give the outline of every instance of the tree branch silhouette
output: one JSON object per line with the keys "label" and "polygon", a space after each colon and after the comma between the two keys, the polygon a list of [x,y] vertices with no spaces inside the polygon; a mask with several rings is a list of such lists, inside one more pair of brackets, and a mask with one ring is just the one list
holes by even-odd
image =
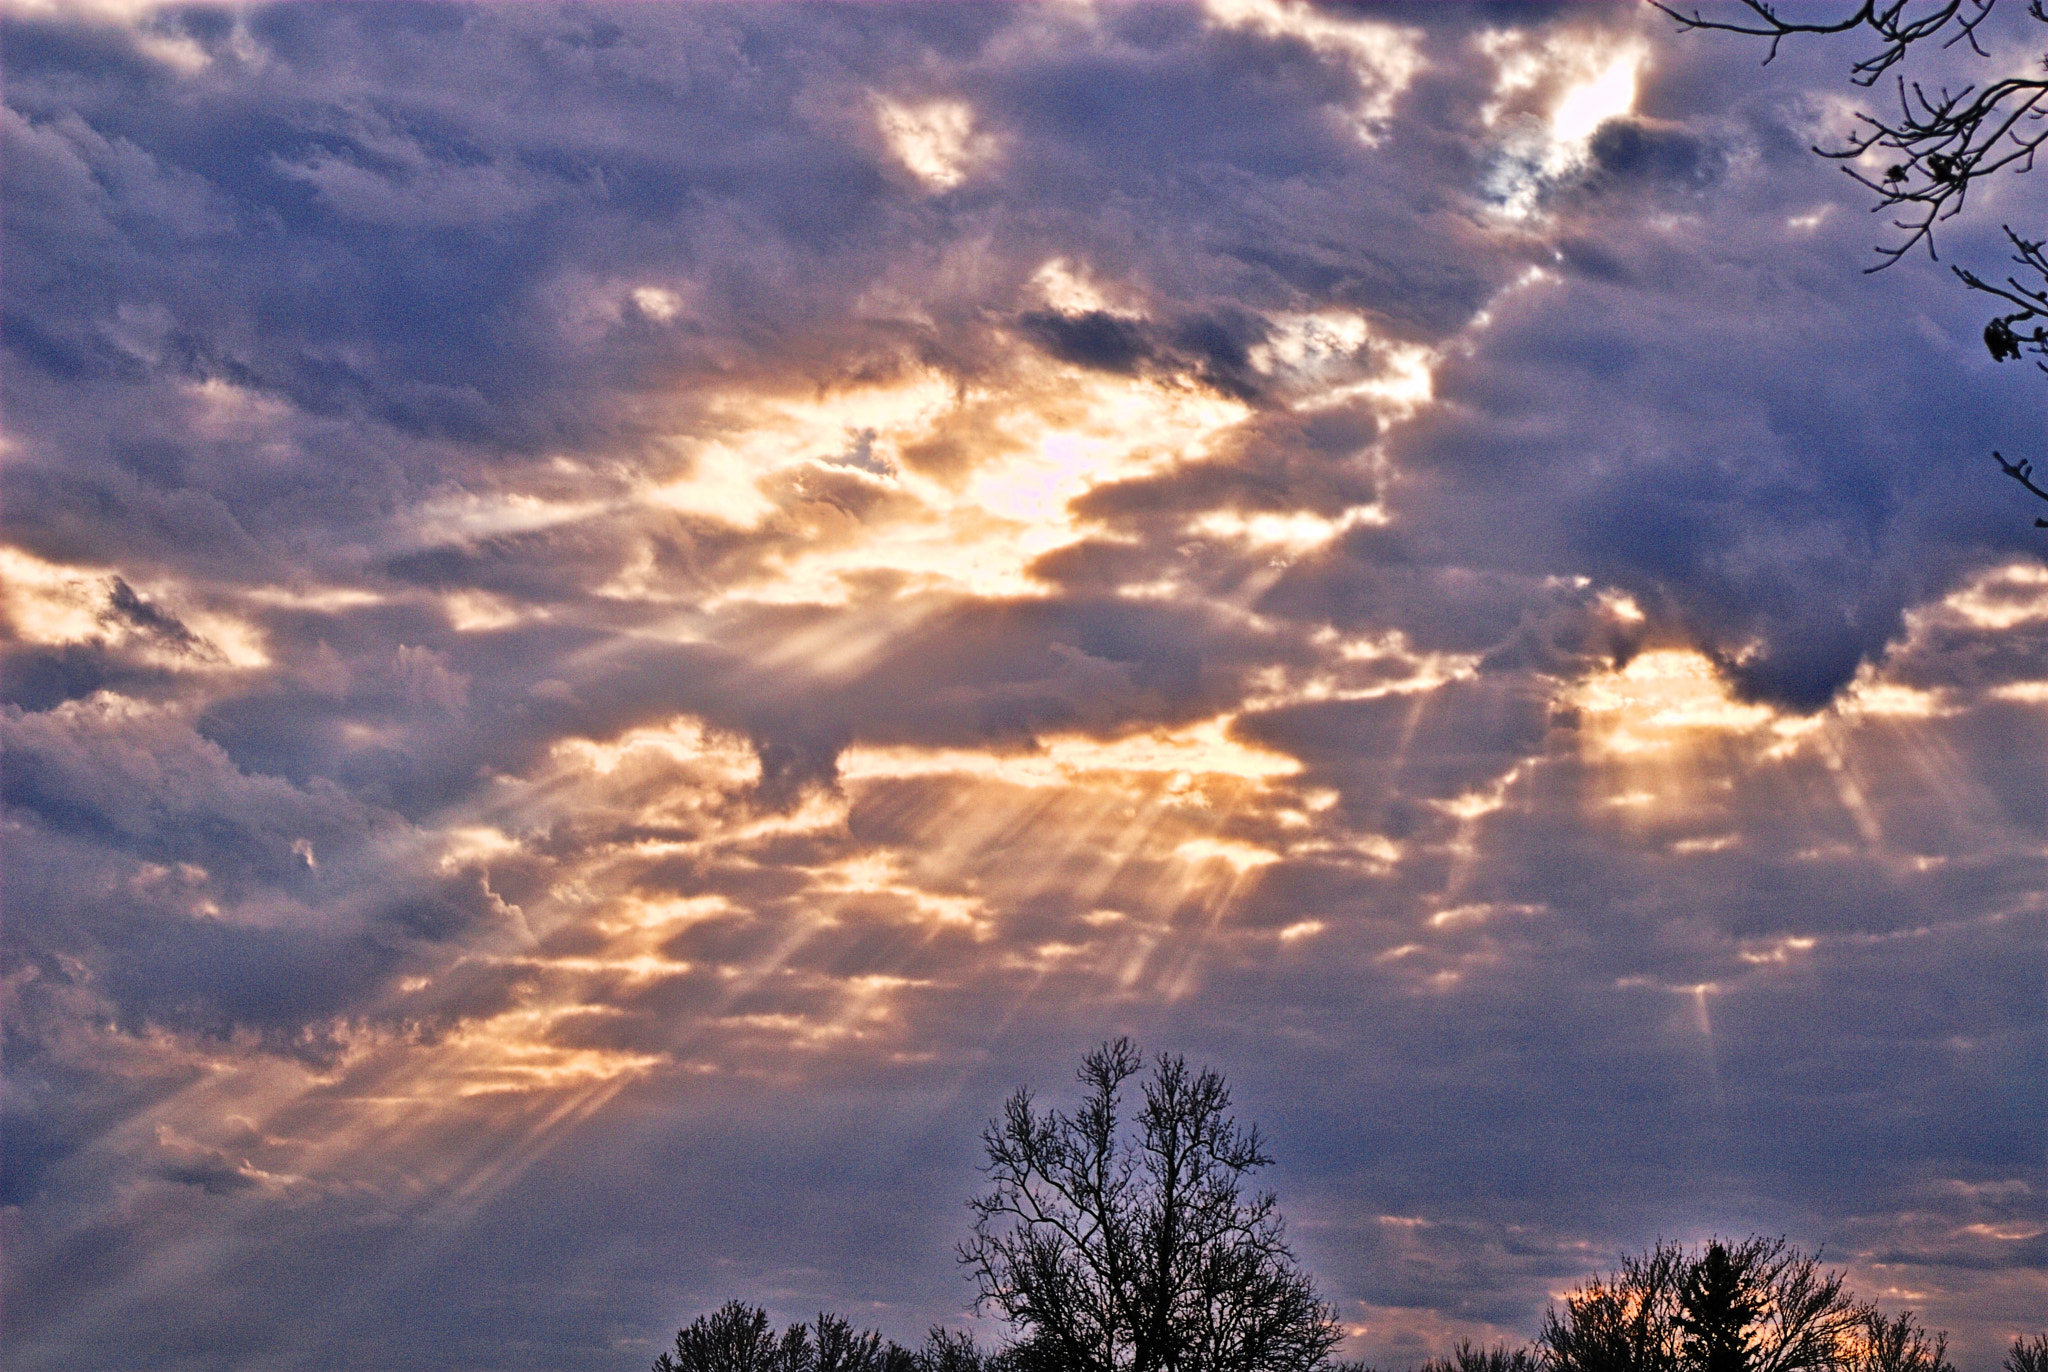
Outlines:
{"label": "tree branch silhouette", "polygon": [[[1983,85],[1932,88],[1895,73],[1899,113],[1891,117],[1858,111],[1858,126],[1836,147],[1813,147],[1876,197],[1873,213],[1892,211],[1900,238],[1874,246],[1879,260],[1865,271],[1883,271],[1921,246],[1937,261],[1936,228],[1964,211],[1972,187],[2000,173],[2029,173],[2048,136],[2048,55],[2042,56],[2038,75],[2010,75]],[[1989,57],[1979,34],[2000,0],[1945,0],[1915,9],[1908,0],[1865,0],[1849,12],[1818,19],[1803,5],[1798,19],[1787,18],[1765,0],[1740,0],[1741,17],[1722,20],[1648,0],[1683,30],[1724,32],[1768,39],[1767,65],[1788,37],[1863,32],[1879,40],[1876,50],[1851,64],[1851,82],[1869,89],[1906,59],[1914,45],[1937,40],[1943,49],[1963,44],[1980,57]],[[1994,362],[2035,354],[2040,371],[2047,375],[2048,327],[2048,261],[2043,245],[2004,225],[2019,271],[1996,283],[1958,265],[1950,268],[1966,288],[2017,308],[1991,317],[1982,336]],[[2031,465],[1994,454],[2003,471],[2044,502],[2048,493],[2030,479]],[[2026,14],[2048,26],[2048,0],[2029,0]],[[1867,164],[1872,152],[1892,154],[1880,171]],[[2037,320],[2031,331],[2016,327]]]}

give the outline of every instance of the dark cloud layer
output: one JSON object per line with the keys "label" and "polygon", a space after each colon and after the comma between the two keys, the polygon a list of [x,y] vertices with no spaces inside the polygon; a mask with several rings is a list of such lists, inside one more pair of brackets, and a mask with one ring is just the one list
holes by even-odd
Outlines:
{"label": "dark cloud layer", "polygon": [[[1976,308],[1934,269],[1859,276],[1874,224],[1808,148],[1839,126],[1844,48],[1790,47],[1777,62],[1611,5],[1326,6],[1220,1],[1208,6],[18,6],[4,19],[4,699],[6,1360],[19,1368],[609,1368],[644,1364],[679,1320],[737,1294],[793,1318],[831,1307],[904,1339],[970,1317],[954,1263],[980,1124],[1019,1083],[1056,1093],[1089,1044],[1120,1031],[1222,1066],[1275,1142],[1291,1231],[1352,1333],[1349,1354],[1400,1367],[1468,1338],[1527,1338],[1551,1295],[1654,1237],[1780,1232],[1847,1265],[1857,1288],[1950,1329],[1964,1372],[1985,1371],[2044,1296],[2042,851],[2048,598],[2036,539],[1984,455],[2037,440],[2039,394],[1983,355]],[[1943,251],[1988,267],[2034,186],[2015,180],[1954,224]],[[2032,21],[2000,12],[1992,62],[2024,50]]]}

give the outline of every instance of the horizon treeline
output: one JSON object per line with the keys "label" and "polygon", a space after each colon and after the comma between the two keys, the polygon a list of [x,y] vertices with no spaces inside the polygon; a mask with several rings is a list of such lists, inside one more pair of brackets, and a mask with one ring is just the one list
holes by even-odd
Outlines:
{"label": "horizon treeline", "polygon": [[[1846,1289],[1844,1275],[1779,1239],[1754,1236],[1739,1242],[1713,1240],[1697,1251],[1662,1241],[1607,1275],[1591,1277],[1546,1311],[1541,1331],[1527,1344],[1483,1347],[1462,1339],[1447,1356],[1429,1358],[1410,1372],[1958,1372],[1947,1356],[1945,1331],[1928,1331],[1910,1309],[1891,1316]],[[651,1372],[1277,1372],[1254,1359],[1162,1357],[1156,1367],[1100,1365],[1032,1329],[993,1349],[979,1346],[971,1333],[934,1325],[913,1349],[826,1311],[777,1332],[766,1310],[735,1299],[679,1328],[672,1348],[656,1357]],[[2048,1372],[2048,1333],[2015,1337],[2001,1362],[2001,1372]],[[1309,1372],[1383,1372],[1366,1363],[1323,1357]]]}

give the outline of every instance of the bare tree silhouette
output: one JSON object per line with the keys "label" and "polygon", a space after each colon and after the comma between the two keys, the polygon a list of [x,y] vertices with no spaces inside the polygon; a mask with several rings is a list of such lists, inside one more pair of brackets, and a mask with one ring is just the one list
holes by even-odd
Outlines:
{"label": "bare tree silhouette", "polygon": [[1126,1121],[1123,1088],[1143,1069],[1138,1050],[1124,1037],[1088,1053],[1078,1076],[1088,1092],[1074,1114],[1039,1109],[1029,1089],[1019,1089],[983,1134],[991,1189],[970,1202],[976,1216],[973,1238],[959,1249],[983,1303],[1001,1311],[1023,1334],[1024,1365],[1056,1366],[1066,1372],[1307,1372],[1323,1363],[1340,1336],[1331,1311],[1293,1260],[1272,1193],[1243,1194],[1246,1175],[1271,1163],[1256,1128],[1242,1127],[1228,1115],[1230,1097],[1223,1079],[1211,1070],[1191,1071],[1180,1057],[1161,1055],[1141,1088],[1142,1103]]}

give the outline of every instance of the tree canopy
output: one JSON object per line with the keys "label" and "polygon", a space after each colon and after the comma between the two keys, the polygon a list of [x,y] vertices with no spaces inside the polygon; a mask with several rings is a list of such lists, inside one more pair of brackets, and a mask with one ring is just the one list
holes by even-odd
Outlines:
{"label": "tree canopy", "polygon": [[911,1354],[873,1332],[856,1332],[844,1318],[821,1312],[812,1324],[793,1323],[778,1337],[772,1330],[767,1312],[734,1299],[712,1314],[703,1315],[677,1332],[673,1352],[663,1352],[655,1361],[652,1372],[920,1372]]}
{"label": "tree canopy", "polygon": [[1951,1372],[1944,1334],[1929,1334],[1910,1311],[1889,1318],[1845,1289],[1844,1275],[1779,1239],[1754,1236],[1741,1242],[1711,1241],[1699,1253],[1662,1241],[1645,1253],[1624,1258],[1619,1270],[1581,1285],[1548,1312],[1537,1343],[1547,1372]]}

